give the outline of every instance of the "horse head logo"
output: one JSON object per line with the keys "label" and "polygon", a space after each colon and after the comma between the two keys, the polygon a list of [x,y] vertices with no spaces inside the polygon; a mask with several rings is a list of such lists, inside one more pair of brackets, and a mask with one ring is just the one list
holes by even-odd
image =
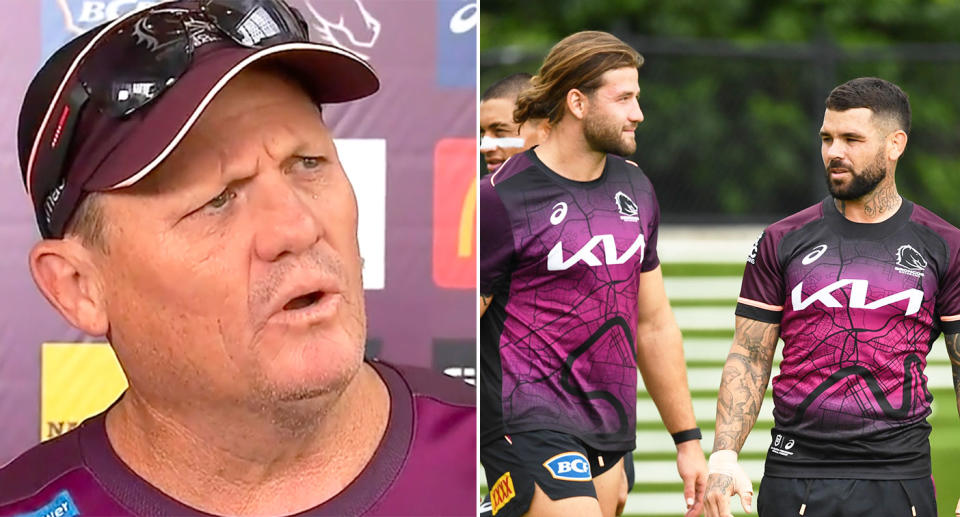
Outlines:
{"label": "horse head logo", "polygon": [[897,251],[897,266],[914,271],[923,271],[927,266],[927,262],[919,252],[910,245],[901,245]]}
{"label": "horse head logo", "polygon": [[323,41],[334,45],[352,50],[365,59],[370,59],[361,49],[372,49],[380,36],[381,22],[372,15],[365,7],[362,0],[306,0],[306,6],[313,19],[311,24]]}

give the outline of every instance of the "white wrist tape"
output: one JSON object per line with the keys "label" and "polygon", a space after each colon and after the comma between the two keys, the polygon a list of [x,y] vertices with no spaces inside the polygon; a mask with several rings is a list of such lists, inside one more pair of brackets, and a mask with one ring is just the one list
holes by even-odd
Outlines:
{"label": "white wrist tape", "polygon": [[752,483],[741,466],[738,461],[738,455],[735,451],[729,450],[719,450],[712,453],[709,458],[708,467],[709,474],[721,474],[729,476],[734,480],[736,491],[741,494],[749,493],[753,493]]}

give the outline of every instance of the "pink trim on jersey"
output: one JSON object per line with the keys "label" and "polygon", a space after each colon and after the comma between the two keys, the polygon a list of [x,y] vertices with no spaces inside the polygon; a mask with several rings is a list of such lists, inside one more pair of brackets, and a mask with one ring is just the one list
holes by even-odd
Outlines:
{"label": "pink trim on jersey", "polygon": [[502,163],[500,167],[490,175],[490,179],[489,179],[491,186],[495,186],[494,179],[504,167],[516,154],[509,157]]}
{"label": "pink trim on jersey", "polygon": [[945,316],[941,316],[941,321],[955,321],[960,320],[960,314],[956,314],[958,315]]}
{"label": "pink trim on jersey", "polygon": [[737,301],[746,305],[749,305],[758,308],[771,311],[783,311],[783,306],[778,306],[766,304],[761,302],[752,300],[742,297],[738,297]]}

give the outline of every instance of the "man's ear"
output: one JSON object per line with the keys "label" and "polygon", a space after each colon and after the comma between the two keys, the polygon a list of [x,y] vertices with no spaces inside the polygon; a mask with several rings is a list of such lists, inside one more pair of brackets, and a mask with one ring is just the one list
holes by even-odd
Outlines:
{"label": "man's ear", "polygon": [[891,161],[897,161],[902,155],[905,150],[905,148],[908,138],[907,134],[902,130],[896,130],[887,137],[887,159]]}
{"label": "man's ear", "polygon": [[574,88],[567,92],[566,99],[566,106],[568,111],[578,120],[582,120],[586,112],[588,100],[587,95],[578,89]]}
{"label": "man's ear", "polygon": [[92,252],[74,238],[44,240],[36,244],[30,252],[29,259],[30,270],[36,284],[45,297],[70,324],[91,336],[103,336],[109,331],[109,325],[103,288],[100,273],[93,260]]}

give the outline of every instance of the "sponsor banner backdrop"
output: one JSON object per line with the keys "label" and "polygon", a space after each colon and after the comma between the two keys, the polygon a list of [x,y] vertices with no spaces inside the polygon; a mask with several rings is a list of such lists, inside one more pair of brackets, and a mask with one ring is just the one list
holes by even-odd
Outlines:
{"label": "sponsor banner backdrop", "polygon": [[[391,361],[430,367],[469,379],[475,376],[475,272],[471,269],[475,259],[475,201],[468,195],[476,190],[475,122],[477,1],[464,0],[291,0],[309,22],[313,40],[345,46],[369,59],[382,78],[381,92],[359,102],[324,107],[324,120],[333,128],[340,156],[357,193],[369,327],[368,353]],[[21,181],[16,150],[16,125],[22,96],[35,71],[61,44],[107,20],[160,2],[148,0],[10,0],[7,13],[0,21],[0,154],[0,312],[0,465],[39,441],[65,432],[90,415],[108,406],[125,385],[119,365],[103,339],[84,336],[61,319],[36,290],[27,268],[27,254],[38,236]]]}

